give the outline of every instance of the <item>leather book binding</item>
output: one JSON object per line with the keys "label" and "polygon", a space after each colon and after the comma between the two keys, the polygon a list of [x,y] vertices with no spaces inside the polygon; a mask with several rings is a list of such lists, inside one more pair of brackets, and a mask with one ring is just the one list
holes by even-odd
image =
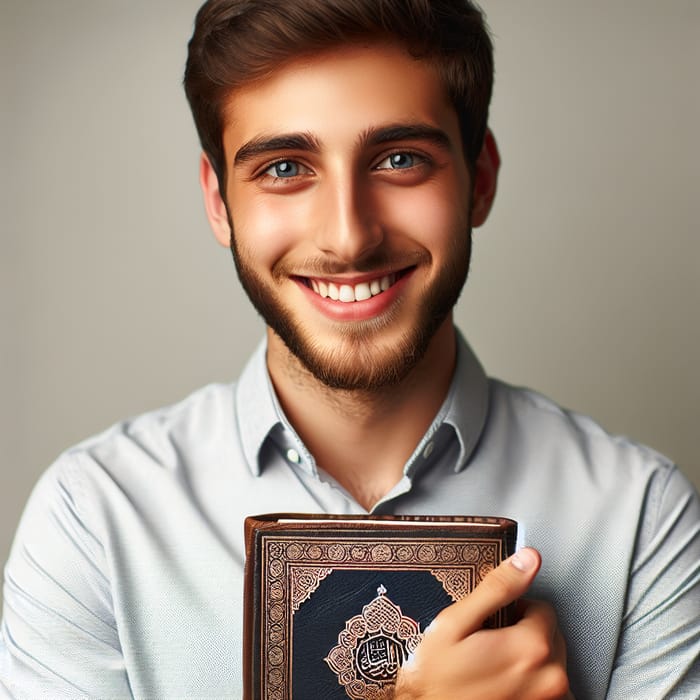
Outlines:
{"label": "leather book binding", "polygon": [[[518,525],[506,518],[457,516],[346,516],[295,514],[266,514],[245,519],[246,552],[244,598],[244,696],[246,700],[389,700],[393,695],[396,674],[407,657],[416,649],[425,628],[442,609],[467,595],[489,571],[514,552]],[[514,622],[514,606],[508,606],[487,619],[486,626],[497,627]]]}

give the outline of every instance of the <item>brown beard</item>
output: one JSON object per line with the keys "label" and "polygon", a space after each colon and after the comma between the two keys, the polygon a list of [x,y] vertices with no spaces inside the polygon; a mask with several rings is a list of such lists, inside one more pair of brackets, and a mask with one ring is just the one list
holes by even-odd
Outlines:
{"label": "brown beard", "polygon": [[[315,378],[330,388],[339,390],[373,392],[398,384],[408,375],[425,354],[432,338],[456,304],[468,275],[471,251],[471,223],[464,230],[455,232],[453,250],[448,257],[448,263],[425,293],[417,310],[417,321],[391,348],[382,347],[376,340],[381,329],[388,327],[395,321],[401,302],[381,318],[344,324],[339,328],[344,342],[335,349],[321,348],[276,298],[275,294],[246,261],[246,257],[236,244],[232,220],[229,213],[229,223],[232,231],[230,247],[241,284],[256,310],[285,344],[289,350]],[[379,255],[353,267],[357,272],[381,269],[388,256]],[[328,275],[341,271],[329,264],[320,263],[313,269],[324,268]],[[281,270],[274,270],[273,277],[284,278],[288,275]]]}

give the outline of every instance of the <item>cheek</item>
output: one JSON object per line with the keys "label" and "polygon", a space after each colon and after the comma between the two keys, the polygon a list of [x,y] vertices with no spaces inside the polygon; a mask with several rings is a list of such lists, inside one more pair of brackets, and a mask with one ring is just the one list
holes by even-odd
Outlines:
{"label": "cheek", "polygon": [[235,193],[231,193],[229,200],[237,245],[249,260],[254,260],[262,267],[271,268],[295,246],[303,236],[301,223],[305,220],[299,202],[293,198],[264,194],[258,197],[248,197],[236,199]]}
{"label": "cheek", "polygon": [[407,191],[401,198],[395,199],[387,210],[388,222],[394,230],[402,232],[427,249],[433,257],[440,257],[446,253],[440,253],[441,249],[450,247],[456,235],[460,235],[468,229],[468,206],[463,195],[436,185]]}

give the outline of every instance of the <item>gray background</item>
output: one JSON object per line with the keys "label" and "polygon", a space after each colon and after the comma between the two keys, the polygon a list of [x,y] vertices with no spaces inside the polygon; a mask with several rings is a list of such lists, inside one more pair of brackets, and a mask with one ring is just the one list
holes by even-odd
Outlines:
{"label": "gray background", "polygon": [[[119,419],[176,400],[207,381],[233,379],[264,330],[239,288],[229,253],[217,245],[207,229],[197,182],[198,145],[179,82],[197,0],[0,0],[0,64],[2,72],[0,316],[0,559],[4,562],[21,509],[37,477],[62,449]],[[540,389],[565,405],[593,415],[611,431],[626,433],[670,455],[700,485],[696,443],[700,405],[700,323],[699,150],[700,99],[696,74],[700,59],[700,4],[694,0],[595,0],[581,4],[572,0],[484,1],[495,36],[497,75],[492,121],[504,161],[493,217],[476,234],[473,270],[456,317],[491,374]]]}

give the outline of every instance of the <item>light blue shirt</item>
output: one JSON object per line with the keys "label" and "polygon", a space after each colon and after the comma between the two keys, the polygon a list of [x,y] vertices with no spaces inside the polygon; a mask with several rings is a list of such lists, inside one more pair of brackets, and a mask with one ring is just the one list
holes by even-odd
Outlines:
{"label": "light blue shirt", "polygon": [[[5,572],[4,606],[0,647],[0,698],[241,698],[243,519],[248,514],[281,511],[356,513],[367,512],[319,468],[282,413],[269,381],[262,344],[235,385],[209,385],[176,405],[122,423],[66,452],[45,472],[26,507]],[[457,369],[448,397],[406,466],[402,480],[372,511],[376,513],[500,515],[518,520],[527,543],[541,550],[544,565],[529,595],[551,601],[567,643],[572,689],[577,698],[697,698],[700,694],[700,498],[680,472],[664,457],[625,438],[609,435],[590,419],[564,410],[540,395],[488,379],[466,343],[460,337]]]}

